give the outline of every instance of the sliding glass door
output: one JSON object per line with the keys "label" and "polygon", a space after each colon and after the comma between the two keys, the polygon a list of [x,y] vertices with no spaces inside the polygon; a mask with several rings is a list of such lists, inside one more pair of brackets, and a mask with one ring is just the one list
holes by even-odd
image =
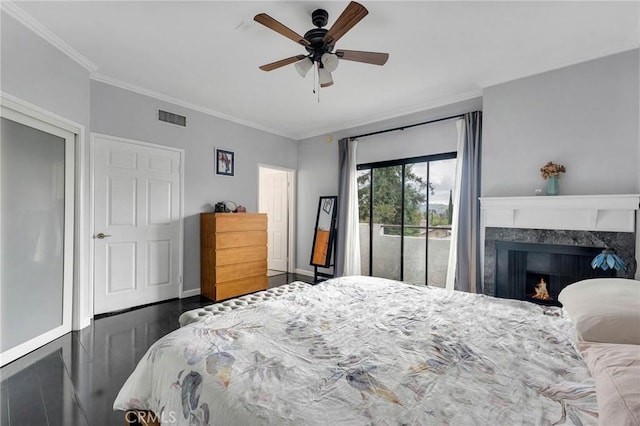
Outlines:
{"label": "sliding glass door", "polygon": [[74,202],[74,134],[4,107],[1,120],[0,157],[0,221],[1,225],[0,256],[0,365],[3,365],[64,334],[71,330],[74,220],[73,210]]}
{"label": "sliding glass door", "polygon": [[452,196],[455,174],[455,153],[358,165],[359,204],[362,274],[441,287],[445,287],[451,232]]}

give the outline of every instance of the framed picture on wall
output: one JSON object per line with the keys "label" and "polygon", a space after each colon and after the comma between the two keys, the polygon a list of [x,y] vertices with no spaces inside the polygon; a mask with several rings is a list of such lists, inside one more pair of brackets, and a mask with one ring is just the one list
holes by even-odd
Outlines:
{"label": "framed picture on wall", "polygon": [[235,170],[235,156],[234,152],[229,150],[216,148],[215,150],[216,166],[216,174],[226,176],[234,176]]}

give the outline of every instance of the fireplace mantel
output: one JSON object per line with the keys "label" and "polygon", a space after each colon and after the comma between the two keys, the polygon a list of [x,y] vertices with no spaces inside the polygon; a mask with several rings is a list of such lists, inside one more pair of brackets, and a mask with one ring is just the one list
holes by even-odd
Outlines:
{"label": "fireplace mantel", "polygon": [[639,209],[640,199],[640,194],[619,194],[614,195],[588,195],[554,196],[508,197],[480,197],[483,227],[493,227],[539,229],[572,230],[622,232],[635,232],[635,212]]}

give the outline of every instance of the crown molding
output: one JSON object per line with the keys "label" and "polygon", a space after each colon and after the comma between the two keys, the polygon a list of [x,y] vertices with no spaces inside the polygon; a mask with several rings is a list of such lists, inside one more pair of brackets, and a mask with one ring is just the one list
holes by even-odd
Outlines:
{"label": "crown molding", "polygon": [[59,50],[91,73],[96,72],[99,67],[69,45],[56,35],[47,29],[38,21],[10,0],[2,0],[0,4],[0,8],[19,22]]}
{"label": "crown molding", "polygon": [[245,126],[287,138],[296,139],[291,135],[251,122],[234,117],[181,100],[113,78],[97,72],[98,66],[92,62],[53,33],[46,28],[34,18],[10,0],[2,0],[0,3],[0,8],[19,22],[59,50],[87,70],[90,74],[90,78],[94,80],[121,88],[200,112]]}
{"label": "crown molding", "polygon": [[293,135],[289,134],[248,121],[188,102],[148,89],[122,81],[100,73],[94,73],[89,77],[93,80],[110,85],[169,103],[174,104],[192,110],[196,111],[251,128],[291,139],[296,139]]}
{"label": "crown molding", "polygon": [[295,135],[295,139],[300,140],[306,139],[330,133],[344,131],[363,126],[420,112],[480,97],[482,97],[483,93],[482,89],[478,89],[443,97],[442,97],[408,107],[370,116],[366,118],[342,123],[330,128],[319,128],[301,133]]}
{"label": "crown molding", "polygon": [[380,114],[363,119],[346,122],[327,128],[318,128],[304,132],[290,133],[263,126],[259,124],[226,114],[195,104],[185,101],[102,74],[98,72],[98,66],[69,45],[56,35],[46,28],[34,18],[10,0],[0,0],[0,8],[15,19],[87,70],[90,74],[90,79],[130,91],[212,116],[244,126],[294,140],[300,140],[321,135],[327,133],[340,131],[418,112],[481,96],[483,91],[478,90],[439,99],[425,103],[387,113]]}
{"label": "crown molding", "polygon": [[323,128],[297,133],[287,133],[232,116],[160,93],[143,87],[128,83],[100,73],[93,73],[89,78],[96,81],[130,91],[205,114],[251,128],[298,141],[328,133],[336,132],[399,117],[472,99],[482,97],[482,90],[475,90],[440,98],[424,103],[386,113],[370,116],[364,119],[341,123],[330,128]]}

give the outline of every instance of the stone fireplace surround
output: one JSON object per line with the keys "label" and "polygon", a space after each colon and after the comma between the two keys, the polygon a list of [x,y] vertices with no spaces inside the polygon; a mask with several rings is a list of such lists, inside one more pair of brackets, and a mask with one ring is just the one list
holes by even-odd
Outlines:
{"label": "stone fireplace surround", "polygon": [[481,197],[484,258],[484,294],[495,296],[496,266],[496,241],[581,247],[614,248],[629,267],[626,271],[618,271],[616,276],[633,279],[635,272],[636,223],[635,215],[640,203],[640,195],[627,195],[510,197]]}

